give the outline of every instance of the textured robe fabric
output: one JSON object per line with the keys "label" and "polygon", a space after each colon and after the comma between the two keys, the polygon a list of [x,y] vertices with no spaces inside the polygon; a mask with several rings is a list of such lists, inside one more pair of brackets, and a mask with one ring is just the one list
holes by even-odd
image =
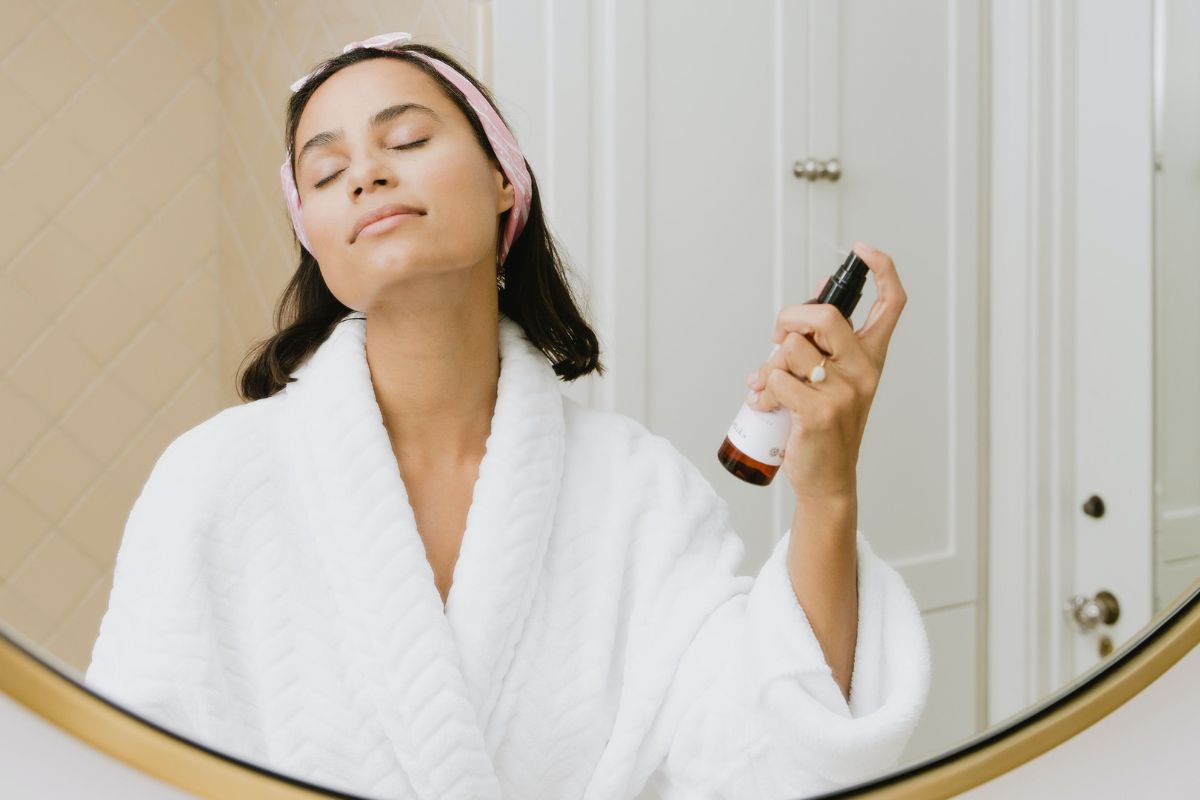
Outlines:
{"label": "textured robe fabric", "polygon": [[844,699],[789,581],[786,530],[757,576],[737,574],[745,550],[722,500],[696,467],[666,440],[625,415],[588,408],[565,396],[547,357],[529,342],[519,324],[501,314],[498,395],[447,603],[443,606],[378,404],[365,355],[366,318],[352,311],[274,396],[226,409],[174,439],[159,458],[130,513],[115,564],[114,583],[84,684],[131,711],[206,746],[302,780],[369,798],[633,799],[649,785],[664,798],[797,798],[876,776],[896,765],[927,701],[931,665],[925,629],[909,588],[857,531],[859,618],[850,701]]}

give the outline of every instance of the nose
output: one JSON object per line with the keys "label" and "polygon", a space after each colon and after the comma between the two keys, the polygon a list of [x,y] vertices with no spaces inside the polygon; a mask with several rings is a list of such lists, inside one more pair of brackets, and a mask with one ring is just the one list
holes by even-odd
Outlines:
{"label": "nose", "polygon": [[348,175],[347,186],[355,197],[359,196],[370,187],[379,186],[388,186],[394,181],[394,177],[386,161],[373,154],[365,154],[359,158],[354,166],[347,169]]}

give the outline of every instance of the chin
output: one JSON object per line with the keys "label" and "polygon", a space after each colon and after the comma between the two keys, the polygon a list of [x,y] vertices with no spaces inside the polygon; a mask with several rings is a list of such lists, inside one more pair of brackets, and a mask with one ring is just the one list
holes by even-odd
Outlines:
{"label": "chin", "polygon": [[381,240],[373,243],[372,250],[363,257],[364,261],[374,268],[405,269],[419,260],[414,257],[411,247],[406,244]]}

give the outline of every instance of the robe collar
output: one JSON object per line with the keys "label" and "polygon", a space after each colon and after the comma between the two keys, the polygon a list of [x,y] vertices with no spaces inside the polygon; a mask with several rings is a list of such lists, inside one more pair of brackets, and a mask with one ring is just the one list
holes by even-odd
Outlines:
{"label": "robe collar", "polygon": [[499,322],[500,369],[496,402],[446,606],[442,603],[375,394],[365,351],[366,319],[361,311],[345,314],[322,345],[292,374],[297,379],[285,387],[293,458],[305,484],[313,547],[322,562],[338,621],[342,660],[354,689],[363,691],[418,796],[434,798],[501,797],[493,760],[504,731],[495,716],[496,706],[532,604],[552,528],[563,467],[565,439],[560,382],[547,357],[527,339],[521,326],[501,312]]}

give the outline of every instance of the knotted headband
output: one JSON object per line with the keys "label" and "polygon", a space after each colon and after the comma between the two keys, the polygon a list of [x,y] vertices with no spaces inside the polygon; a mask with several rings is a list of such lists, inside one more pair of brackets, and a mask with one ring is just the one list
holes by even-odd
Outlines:
{"label": "knotted headband", "polygon": [[[528,218],[532,191],[532,181],[524,158],[514,137],[497,112],[472,82],[451,66],[440,60],[410,49],[411,55],[418,57],[430,64],[462,93],[478,117],[507,178],[514,188],[515,201],[508,218],[498,259],[499,264],[503,265],[513,242],[521,232]],[[292,154],[290,148],[280,170],[281,182],[294,230],[302,245],[311,253],[312,249],[304,232],[302,208],[291,164]],[[398,45],[412,39],[411,33],[395,32],[375,36],[360,42],[348,43],[343,49],[343,54],[359,48],[398,49]],[[296,92],[321,71],[319,67],[290,85],[291,91]]]}

